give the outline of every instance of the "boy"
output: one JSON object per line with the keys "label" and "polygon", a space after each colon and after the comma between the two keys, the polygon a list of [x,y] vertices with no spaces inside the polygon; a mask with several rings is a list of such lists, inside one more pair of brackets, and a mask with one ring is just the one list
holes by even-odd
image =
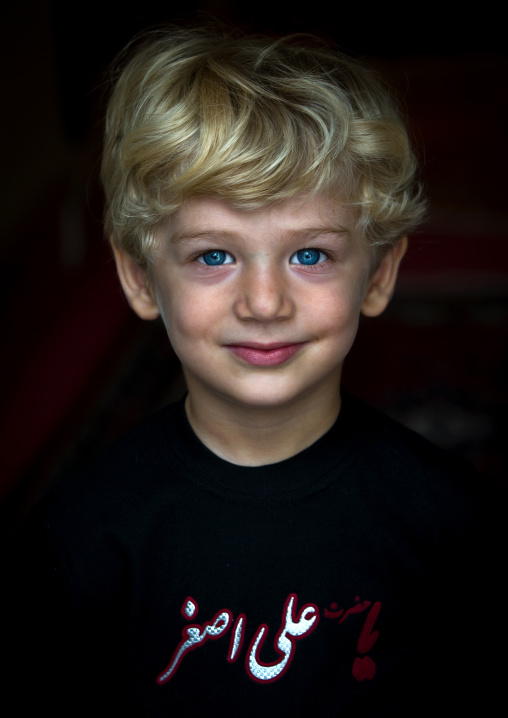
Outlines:
{"label": "boy", "polygon": [[[27,608],[33,669],[25,668],[22,691],[60,715],[218,716],[418,716],[439,701],[457,708],[461,692],[472,701],[465,649],[471,646],[476,625],[461,623],[460,614],[480,577],[476,559],[489,539],[479,533],[480,486],[463,466],[423,440],[340,392],[341,368],[355,336],[360,314],[376,317],[389,303],[409,233],[422,217],[423,202],[414,180],[415,163],[406,131],[386,90],[369,71],[334,51],[302,39],[232,38],[200,28],[155,33],[133,52],[117,79],[108,110],[102,175],[107,199],[106,223],[125,296],[142,320],[162,317],[185,374],[189,392],[184,401],[154,416],[88,468],[56,488],[31,541],[32,559],[43,574]],[[58,655],[47,660],[48,642]]]}

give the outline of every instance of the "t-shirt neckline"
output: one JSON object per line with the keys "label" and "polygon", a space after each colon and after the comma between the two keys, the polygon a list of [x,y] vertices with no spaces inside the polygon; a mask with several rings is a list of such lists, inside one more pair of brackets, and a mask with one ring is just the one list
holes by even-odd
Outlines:
{"label": "t-shirt neckline", "polygon": [[346,466],[356,455],[358,426],[356,420],[355,401],[342,390],[341,408],[337,420],[329,430],[310,446],[293,456],[280,462],[255,467],[237,465],[219,457],[206,447],[197,436],[189,423],[184,406],[185,398],[169,408],[165,418],[165,435],[170,448],[184,468],[189,479],[214,492],[233,494],[238,496],[263,498],[305,494],[318,489],[339,476]]}

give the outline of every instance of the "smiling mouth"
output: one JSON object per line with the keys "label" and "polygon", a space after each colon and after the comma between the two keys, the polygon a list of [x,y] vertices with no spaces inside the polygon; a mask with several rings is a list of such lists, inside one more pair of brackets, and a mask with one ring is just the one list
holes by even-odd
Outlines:
{"label": "smiling mouth", "polygon": [[270,343],[266,344],[253,342],[244,344],[233,344],[225,345],[228,350],[241,360],[249,364],[257,366],[275,366],[284,363],[294,356],[307,342],[301,342],[289,344],[283,343]]}

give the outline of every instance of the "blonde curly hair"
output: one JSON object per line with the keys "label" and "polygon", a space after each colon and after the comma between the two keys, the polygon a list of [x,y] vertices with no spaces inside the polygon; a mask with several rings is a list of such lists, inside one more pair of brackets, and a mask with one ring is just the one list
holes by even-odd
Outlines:
{"label": "blonde curly hair", "polygon": [[325,194],[357,208],[358,222],[369,242],[382,252],[420,223],[425,205],[415,174],[416,164],[407,129],[387,88],[368,68],[312,37],[303,35],[279,39],[231,34],[206,27],[170,29],[150,33],[122,56],[123,69],[114,73],[114,85],[108,107],[101,174],[106,196],[106,230],[114,245],[126,251],[145,268],[153,255],[156,229],[188,199],[206,196],[220,198],[236,208],[258,209],[301,194]]}

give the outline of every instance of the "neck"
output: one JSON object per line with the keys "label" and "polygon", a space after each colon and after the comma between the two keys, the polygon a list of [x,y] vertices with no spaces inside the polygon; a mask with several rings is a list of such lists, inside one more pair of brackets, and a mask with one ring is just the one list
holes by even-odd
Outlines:
{"label": "neck", "polygon": [[322,396],[302,397],[287,405],[275,407],[255,407],[226,402],[215,396],[199,396],[197,400],[190,387],[185,406],[188,419],[196,435],[212,452],[231,463],[247,466],[258,466],[280,462],[295,455],[312,444],[328,431],[337,419],[341,402],[338,382],[336,391],[331,392],[329,386]]}

